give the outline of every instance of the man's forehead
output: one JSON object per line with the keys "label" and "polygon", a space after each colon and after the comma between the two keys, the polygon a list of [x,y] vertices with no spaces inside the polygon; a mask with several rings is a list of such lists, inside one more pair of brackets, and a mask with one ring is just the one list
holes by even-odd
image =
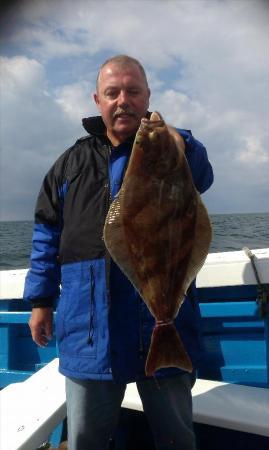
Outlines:
{"label": "man's forehead", "polygon": [[137,77],[138,73],[142,79],[143,78],[138,66],[137,65],[133,63],[123,64],[116,63],[112,62],[114,63],[109,63],[104,66],[100,71],[99,78],[99,80],[119,75],[127,75],[131,76],[134,75]]}

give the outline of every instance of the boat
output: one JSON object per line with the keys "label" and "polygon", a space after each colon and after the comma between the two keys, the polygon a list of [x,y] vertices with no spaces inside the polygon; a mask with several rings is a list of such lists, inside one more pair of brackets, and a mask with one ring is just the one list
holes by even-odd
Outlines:
{"label": "boat", "polygon": [[[197,374],[198,378],[193,389],[193,402],[194,424],[199,450],[227,450],[228,445],[237,450],[269,449],[269,248],[250,250],[245,248],[240,251],[210,253],[197,278],[197,286],[199,291],[205,347],[205,358]],[[26,302],[22,302],[23,285],[27,269],[0,271],[0,389],[0,450],[35,450],[45,442],[50,442],[56,448],[66,436],[64,377],[58,373],[57,347],[54,337],[46,348],[39,348],[32,341],[28,324],[31,309]],[[111,445],[114,450],[155,450],[152,438],[135,385],[131,382],[128,386],[122,406],[119,425],[115,438]]]}

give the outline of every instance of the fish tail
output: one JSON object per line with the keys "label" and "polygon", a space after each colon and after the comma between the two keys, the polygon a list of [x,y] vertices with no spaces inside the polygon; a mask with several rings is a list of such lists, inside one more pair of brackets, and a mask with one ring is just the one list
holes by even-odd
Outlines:
{"label": "fish tail", "polygon": [[147,376],[152,376],[158,369],[168,367],[177,367],[188,372],[192,372],[193,368],[191,361],[184,347],[180,337],[173,322],[157,322],[154,328],[151,339],[151,343],[146,363],[145,371]]}

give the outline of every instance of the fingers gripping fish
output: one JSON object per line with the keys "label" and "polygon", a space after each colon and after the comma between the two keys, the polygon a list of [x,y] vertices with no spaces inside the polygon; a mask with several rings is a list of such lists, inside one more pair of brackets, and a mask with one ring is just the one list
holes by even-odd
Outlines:
{"label": "fingers gripping fish", "polygon": [[211,240],[211,225],[207,212],[193,183],[192,176],[185,156],[183,139],[174,129],[166,125],[159,113],[154,112],[149,119],[143,118],[135,138],[130,159],[120,191],[110,208],[104,228],[104,240],[109,253],[139,292],[156,321],[147,358],[145,371],[148,376],[153,375],[157,369],[165,367],[177,367],[187,371],[192,371],[192,364],[174,324],[174,320],[184,300],[188,288],[202,266],[208,253]]}

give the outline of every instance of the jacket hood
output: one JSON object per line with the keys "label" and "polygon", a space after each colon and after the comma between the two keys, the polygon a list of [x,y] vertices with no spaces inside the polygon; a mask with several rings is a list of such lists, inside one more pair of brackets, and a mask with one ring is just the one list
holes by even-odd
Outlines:
{"label": "jacket hood", "polygon": [[92,117],[83,118],[82,120],[82,124],[84,128],[89,134],[94,135],[103,135],[106,128],[102,118],[101,116],[94,116]]}

